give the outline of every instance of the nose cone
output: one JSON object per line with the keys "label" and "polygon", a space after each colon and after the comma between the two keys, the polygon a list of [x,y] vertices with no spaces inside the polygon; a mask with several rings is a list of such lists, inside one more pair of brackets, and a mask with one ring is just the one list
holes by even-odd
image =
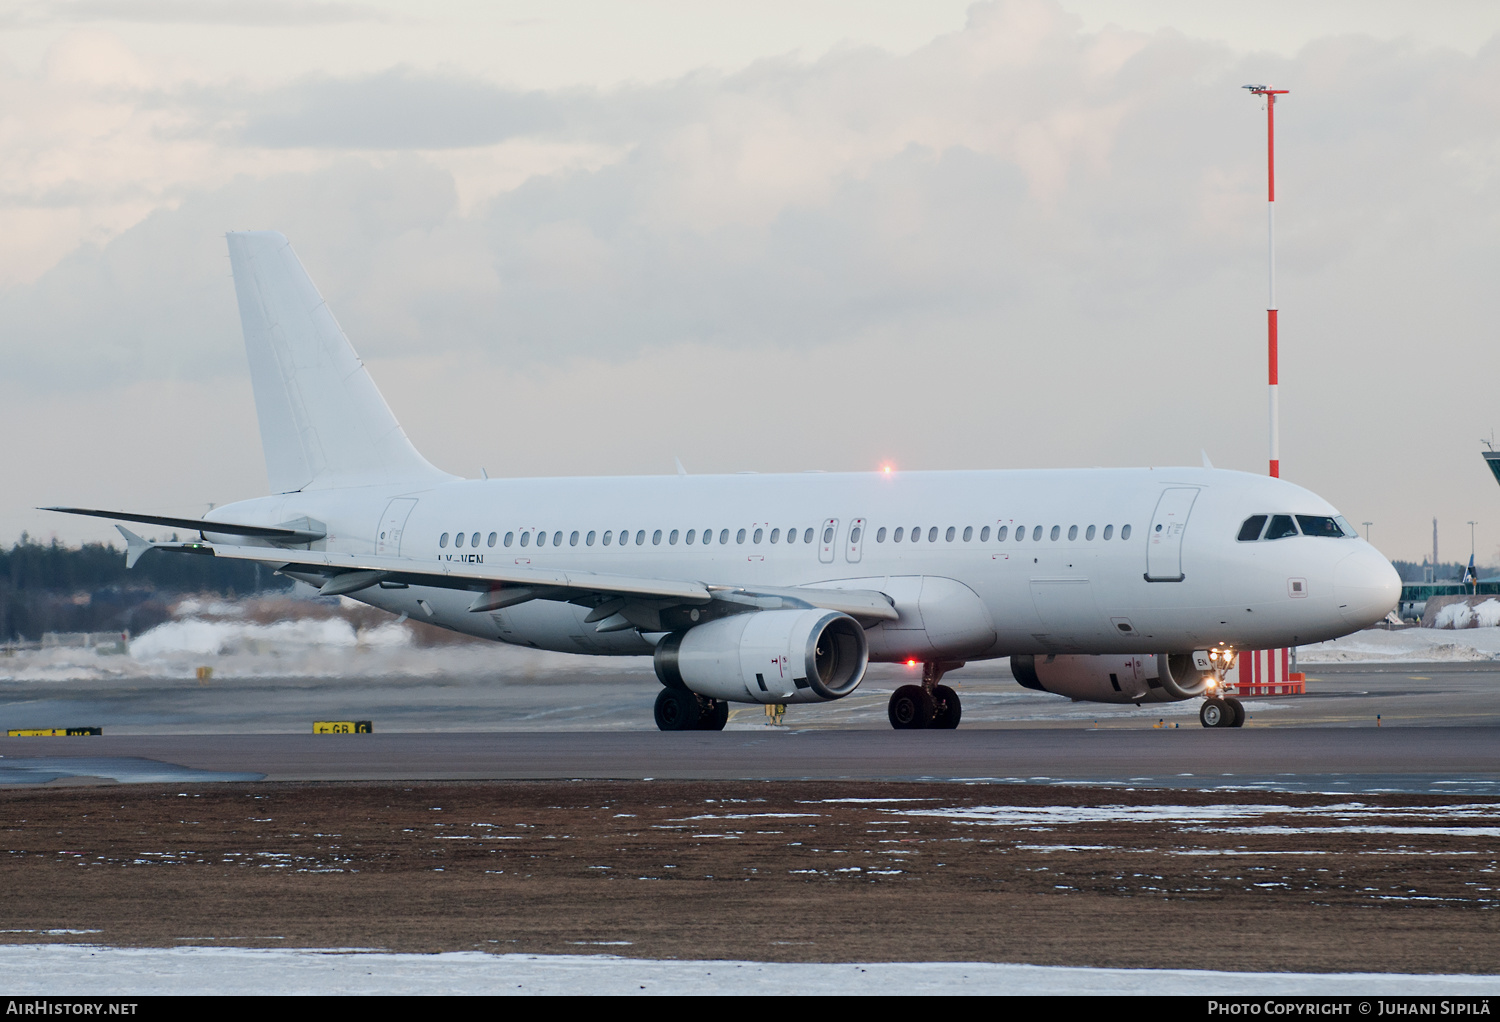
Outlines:
{"label": "nose cone", "polygon": [[1373,548],[1366,547],[1349,554],[1336,565],[1334,573],[1334,594],[1340,613],[1348,624],[1354,628],[1364,628],[1381,620],[1397,606],[1401,590],[1400,578],[1389,562]]}

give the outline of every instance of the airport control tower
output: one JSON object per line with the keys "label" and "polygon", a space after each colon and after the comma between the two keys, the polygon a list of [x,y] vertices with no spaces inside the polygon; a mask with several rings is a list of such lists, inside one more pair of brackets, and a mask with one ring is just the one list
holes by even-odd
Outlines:
{"label": "airport control tower", "polygon": [[1498,482],[1500,482],[1500,452],[1493,449],[1482,452],[1487,465],[1495,476]]}

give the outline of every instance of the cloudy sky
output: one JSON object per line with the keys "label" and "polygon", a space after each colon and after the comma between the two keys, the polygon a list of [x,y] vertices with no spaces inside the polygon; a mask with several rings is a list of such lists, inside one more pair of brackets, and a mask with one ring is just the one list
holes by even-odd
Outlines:
{"label": "cloudy sky", "polygon": [[113,536],[108,526],[30,510],[53,502],[188,514],[263,492],[266,483],[222,232],[269,227],[287,233],[417,446],[444,469],[473,476],[671,472],[674,455],[695,471],[1199,464],[1265,471],[1264,109],[1239,86],[1261,81],[1292,90],[1278,107],[1278,285],[1283,327],[1283,475],[1330,498],[1391,557],[1421,558],[1438,516],[1445,560],[1468,555],[1468,519],[1477,520],[1479,557],[1500,560],[1500,492],[1479,459],[1480,439],[1500,427],[1500,6],[1491,2],[1308,2],[733,0],[571,0],[433,3],[273,0],[0,1],[0,428],[5,434],[0,542],[27,531],[72,542]]}

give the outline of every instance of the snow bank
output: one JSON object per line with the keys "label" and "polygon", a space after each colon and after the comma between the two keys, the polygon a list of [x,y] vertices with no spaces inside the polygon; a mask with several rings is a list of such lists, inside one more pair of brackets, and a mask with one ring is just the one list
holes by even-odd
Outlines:
{"label": "snow bank", "polygon": [[[1500,627],[1483,625],[1467,628],[1459,637],[1450,629],[1416,628],[1397,630],[1370,629],[1324,643],[1298,647],[1298,664],[1381,662],[1474,662],[1500,659]],[[1461,603],[1442,610],[1470,610]],[[1489,601],[1495,604],[1500,613],[1500,601]]]}
{"label": "snow bank", "polygon": [[1320,974],[1208,971],[1177,969],[1104,969],[969,962],[777,963],[746,961],[670,961],[597,955],[540,955],[457,952],[423,955],[333,949],[311,950],[190,947],[161,949],[44,944],[0,946],[0,983],[19,997],[63,993],[90,996],[182,995],[443,995],[813,995],[921,995],[925,994],[1263,996],[1309,995],[1386,996],[1480,996],[1500,994],[1500,977],[1478,975]]}

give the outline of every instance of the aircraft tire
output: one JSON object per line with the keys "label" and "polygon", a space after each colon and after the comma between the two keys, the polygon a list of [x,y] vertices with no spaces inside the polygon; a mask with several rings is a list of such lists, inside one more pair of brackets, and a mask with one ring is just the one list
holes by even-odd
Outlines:
{"label": "aircraft tire", "polygon": [[702,716],[702,709],[698,696],[693,693],[664,687],[656,698],[654,710],[655,721],[660,731],[686,731],[699,729]]}
{"label": "aircraft tire", "polygon": [[936,708],[934,699],[923,687],[915,685],[905,685],[900,687],[892,694],[888,708],[888,716],[893,728],[898,730],[923,729],[931,726]]}
{"label": "aircraft tire", "polygon": [[1233,711],[1224,701],[1216,698],[1205,699],[1200,708],[1200,723],[1206,728],[1215,728],[1232,726]]}
{"label": "aircraft tire", "polygon": [[1239,728],[1243,726],[1246,718],[1246,713],[1242,702],[1236,698],[1232,697],[1226,697],[1224,701],[1231,710],[1233,714],[1232,721],[1227,726]]}
{"label": "aircraft tire", "polygon": [[724,729],[729,713],[729,704],[727,700],[711,700],[700,697],[701,709],[698,730],[713,731],[720,731]]}
{"label": "aircraft tire", "polygon": [[957,729],[962,713],[961,702],[958,695],[950,686],[938,685],[934,687],[932,695],[936,704],[936,710],[929,726],[934,729]]}

